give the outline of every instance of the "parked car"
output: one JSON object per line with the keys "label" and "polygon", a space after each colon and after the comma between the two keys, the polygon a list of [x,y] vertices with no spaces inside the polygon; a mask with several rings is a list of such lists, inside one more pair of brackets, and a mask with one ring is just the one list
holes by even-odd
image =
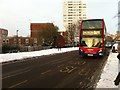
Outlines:
{"label": "parked car", "polygon": [[108,48],[112,48],[113,44],[112,42],[106,42],[106,45],[104,45]]}
{"label": "parked car", "polygon": [[118,49],[117,46],[118,48],[118,43],[114,43],[114,45],[112,47],[112,52],[117,53]]}

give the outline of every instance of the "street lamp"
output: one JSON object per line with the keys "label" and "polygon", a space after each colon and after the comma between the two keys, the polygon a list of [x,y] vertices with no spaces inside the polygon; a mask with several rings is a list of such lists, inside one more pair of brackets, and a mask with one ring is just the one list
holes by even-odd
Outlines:
{"label": "street lamp", "polygon": [[16,34],[17,34],[16,38],[17,38],[16,48],[17,52],[19,47],[18,36],[18,31],[20,30],[16,30]]}
{"label": "street lamp", "polygon": [[16,30],[17,37],[16,35],[17,39],[17,45],[18,43],[18,31],[20,30]]}
{"label": "street lamp", "polygon": [[18,31],[20,30],[16,30],[17,34],[17,38],[18,36]]}

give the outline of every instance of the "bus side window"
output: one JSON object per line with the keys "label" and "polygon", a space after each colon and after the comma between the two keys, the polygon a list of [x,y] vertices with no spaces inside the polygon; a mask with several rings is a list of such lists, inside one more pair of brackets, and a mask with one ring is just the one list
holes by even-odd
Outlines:
{"label": "bus side window", "polygon": [[81,46],[87,46],[86,42],[84,40],[81,42]]}

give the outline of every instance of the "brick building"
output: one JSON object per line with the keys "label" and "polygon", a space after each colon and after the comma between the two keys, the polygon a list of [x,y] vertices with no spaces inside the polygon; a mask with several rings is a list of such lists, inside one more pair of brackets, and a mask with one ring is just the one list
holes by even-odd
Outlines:
{"label": "brick building", "polygon": [[33,46],[37,45],[37,39],[36,38],[26,37],[19,37],[13,36],[15,37],[8,37],[8,43],[9,45],[16,44],[20,45],[21,46]]}
{"label": "brick building", "polygon": [[[10,52],[19,51],[30,51],[39,50],[38,46],[36,49],[37,43],[37,39],[36,38],[26,37],[20,37],[14,36],[12,37],[7,37],[2,40],[2,43],[3,53]],[[5,51],[4,48],[7,47],[7,48]],[[29,47],[29,50],[28,49]]]}
{"label": "brick building", "polygon": [[[8,30],[1,28],[0,29],[0,53],[2,53],[2,44],[5,42],[3,40],[7,38],[8,34]],[[8,41],[9,40],[5,41],[8,42]]]}
{"label": "brick building", "polygon": [[43,38],[40,38],[41,34],[41,31],[44,30],[55,30],[55,27],[53,23],[31,23],[30,27],[31,33],[31,37],[33,38],[37,38],[37,41],[38,45],[42,45],[43,41]]}
{"label": "brick building", "polygon": [[67,37],[68,35],[66,31],[62,31],[58,32],[58,34],[64,37],[65,41],[65,45],[69,44],[68,43],[68,38]]}

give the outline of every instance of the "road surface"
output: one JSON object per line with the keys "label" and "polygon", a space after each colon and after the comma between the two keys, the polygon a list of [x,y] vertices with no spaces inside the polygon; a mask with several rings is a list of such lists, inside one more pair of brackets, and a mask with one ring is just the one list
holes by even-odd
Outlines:
{"label": "road surface", "polygon": [[107,60],[108,56],[106,55],[103,57],[80,57],[78,51],[70,51],[72,52],[68,52],[60,54],[50,55],[38,57],[31,58],[25,59],[18,61],[13,61],[5,63],[2,64],[2,88],[95,88],[97,83],[100,78],[101,73]]}

